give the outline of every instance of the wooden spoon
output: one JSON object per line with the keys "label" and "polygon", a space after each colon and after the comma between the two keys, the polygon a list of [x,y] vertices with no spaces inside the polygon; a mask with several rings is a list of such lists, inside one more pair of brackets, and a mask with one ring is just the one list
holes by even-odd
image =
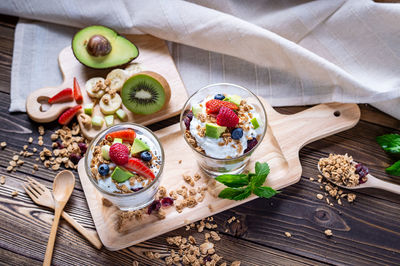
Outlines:
{"label": "wooden spoon", "polygon": [[[390,182],[384,181],[375,177],[370,174],[367,174],[367,180],[366,182],[353,187],[350,187],[338,184],[334,182],[330,179],[326,178],[328,181],[339,187],[351,190],[366,188],[376,188],[392,192],[393,193],[400,194],[400,185],[397,185]],[[322,174],[322,172],[319,166],[319,164],[317,164],[318,169],[321,174]],[[358,163],[353,161],[353,164],[358,164]]]}
{"label": "wooden spoon", "polygon": [[51,263],[54,246],[55,240],[56,235],[61,214],[63,210],[73,191],[75,182],[75,178],[72,172],[67,170],[65,170],[58,173],[54,180],[53,185],[53,193],[55,208],[55,213],[53,222],[50,234],[48,241],[44,260],[43,265],[50,265]]}

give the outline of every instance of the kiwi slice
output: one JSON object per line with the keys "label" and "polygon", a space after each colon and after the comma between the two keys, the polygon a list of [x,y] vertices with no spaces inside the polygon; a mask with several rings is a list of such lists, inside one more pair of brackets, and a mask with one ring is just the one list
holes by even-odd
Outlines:
{"label": "kiwi slice", "polygon": [[121,91],[122,102],[127,109],[136,114],[151,114],[160,110],[167,105],[170,99],[171,93],[169,85],[164,77],[154,72],[144,71],[145,72],[140,72],[125,81]]}

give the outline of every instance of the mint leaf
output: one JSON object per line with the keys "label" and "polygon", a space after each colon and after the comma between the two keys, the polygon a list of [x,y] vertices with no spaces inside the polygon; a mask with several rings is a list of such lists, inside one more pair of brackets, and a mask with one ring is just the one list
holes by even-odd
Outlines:
{"label": "mint leaf", "polygon": [[400,176],[400,160],[398,161],[392,165],[390,167],[386,168],[386,172],[391,175],[398,176]]}
{"label": "mint leaf", "polygon": [[270,187],[265,187],[265,186],[263,187],[258,187],[253,190],[253,193],[258,196],[264,198],[269,198],[281,192],[276,191]]}
{"label": "mint leaf", "polygon": [[267,163],[262,163],[256,162],[255,171],[256,169],[256,175],[249,174],[249,176],[251,175],[251,185],[253,189],[257,187],[259,187],[263,185],[270,171],[270,169]]}
{"label": "mint leaf", "polygon": [[216,176],[216,180],[225,185],[232,188],[242,187],[248,185],[249,181],[248,175],[244,174],[240,174],[236,175],[224,174],[226,175],[221,175],[217,177]]}
{"label": "mint leaf", "polygon": [[263,175],[267,176],[269,174],[270,170],[268,163],[262,163],[256,162],[255,167],[256,176],[257,175]]}
{"label": "mint leaf", "polygon": [[398,134],[385,134],[387,135],[378,136],[376,139],[377,143],[387,152],[393,154],[400,154],[400,135]]}
{"label": "mint leaf", "polygon": [[251,195],[251,190],[249,187],[243,188],[230,188],[228,187],[221,191],[218,196],[220,198],[222,198],[234,200],[242,200],[246,198]]}

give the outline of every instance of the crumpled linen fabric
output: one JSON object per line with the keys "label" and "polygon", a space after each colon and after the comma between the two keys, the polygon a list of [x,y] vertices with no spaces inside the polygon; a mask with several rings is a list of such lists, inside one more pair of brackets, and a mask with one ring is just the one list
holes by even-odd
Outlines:
{"label": "crumpled linen fabric", "polygon": [[341,102],[369,103],[399,119],[400,115],[400,4],[378,3],[367,0],[270,1],[266,0],[240,1],[226,0],[214,1],[142,0],[84,1],[2,0],[0,4],[0,13],[21,17],[16,29],[12,70],[10,111],[25,111],[25,99],[29,92],[42,87],[59,84],[63,80],[57,64],[57,57],[62,48],[70,44],[72,36],[79,28],[94,24],[106,25],[126,34],[150,34],[168,41],[168,45],[189,94],[206,85],[217,82],[231,82],[248,88],[257,94],[264,97],[274,106],[301,105],[336,101]]}

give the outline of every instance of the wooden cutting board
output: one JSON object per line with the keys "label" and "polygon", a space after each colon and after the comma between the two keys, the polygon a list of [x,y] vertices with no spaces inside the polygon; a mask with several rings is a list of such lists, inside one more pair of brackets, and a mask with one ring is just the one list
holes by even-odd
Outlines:
{"label": "wooden cutting board", "polygon": [[[135,115],[124,107],[123,108],[128,115],[128,121],[147,125],[178,115],[184,103],[188,98],[186,90],[166,45],[165,41],[149,35],[130,35],[126,37],[139,47],[139,56],[131,63],[136,65],[143,71],[147,70],[159,73],[166,79],[170,86],[171,90],[171,99],[167,107],[151,115]],[[105,77],[112,70],[101,70],[91,69],[83,66],[74,56],[70,46],[63,49],[60,53],[58,58],[60,69],[63,75],[63,83],[55,87],[47,87],[36,90],[29,95],[26,102],[26,106],[27,112],[31,119],[40,123],[46,123],[56,120],[63,111],[78,104],[74,101],[65,103],[59,103],[48,106],[47,100],[60,91],[66,88],[73,88],[73,78],[76,77],[80,85],[84,99],[83,104],[91,103],[92,101],[84,89],[85,82],[93,77]],[[92,128],[88,129],[83,126],[79,118],[78,119],[83,133],[86,138],[91,139],[99,132],[107,127],[104,122],[102,129],[96,129]],[[96,105],[93,114],[103,116],[98,105]],[[115,123],[121,122],[116,118]]]}
{"label": "wooden cutting board", "polygon": [[[262,143],[253,154],[249,166],[253,170],[256,161],[266,162],[270,165],[271,171],[265,184],[276,189],[280,189],[300,181],[302,170],[299,159],[299,150],[305,145],[311,142],[350,128],[356,125],[360,117],[360,112],[357,104],[322,104],[293,115],[283,115],[276,112],[269,104],[265,103],[268,121],[267,133]],[[155,215],[148,216],[140,221],[134,220],[123,227],[122,232],[117,230],[117,222],[119,210],[114,207],[105,207],[102,203],[102,197],[90,182],[84,168],[83,159],[78,166],[78,170],[82,186],[99,236],[105,247],[110,250],[119,250],[170,231],[209,216],[257,198],[254,195],[242,201],[235,201],[220,199],[208,193],[203,201],[193,208],[185,208],[182,213],[178,213],[173,206],[168,208],[166,218],[160,221]],[[161,185],[166,187],[168,191],[177,189],[184,185],[191,187],[182,178],[183,174],[193,175],[200,172],[197,166],[193,152],[184,140],[180,130],[179,123],[155,132],[161,141],[165,151],[165,165]],[[207,184],[208,178],[204,176],[195,184],[201,186]],[[214,191],[218,193],[224,186],[219,183]]]}

